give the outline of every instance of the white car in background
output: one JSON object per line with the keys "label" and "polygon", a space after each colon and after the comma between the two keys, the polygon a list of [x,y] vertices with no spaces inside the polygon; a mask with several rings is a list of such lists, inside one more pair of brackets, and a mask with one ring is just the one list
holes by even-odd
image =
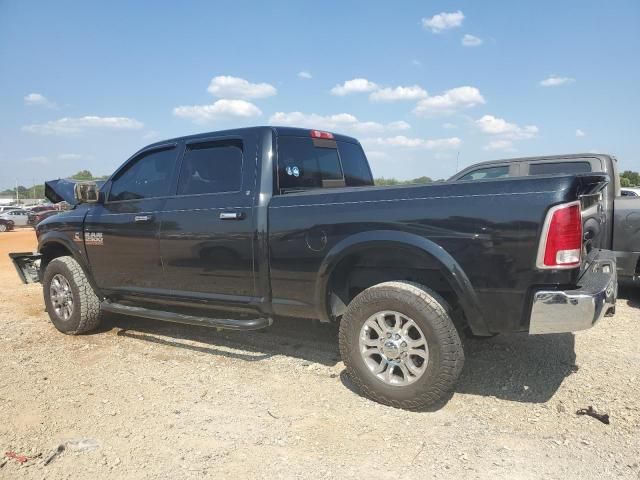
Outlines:
{"label": "white car in background", "polygon": [[5,213],[12,210],[19,210],[22,208],[17,206],[11,206],[3,205],[1,206],[0,207],[0,214],[3,213]]}
{"label": "white car in background", "polygon": [[632,188],[634,187],[624,187],[626,188],[621,188],[620,193],[621,196],[640,197],[640,188],[638,187]]}
{"label": "white car in background", "polygon": [[12,210],[6,211],[0,214],[0,218],[13,221],[15,226],[24,226],[28,225],[28,211],[21,209],[16,209]]}

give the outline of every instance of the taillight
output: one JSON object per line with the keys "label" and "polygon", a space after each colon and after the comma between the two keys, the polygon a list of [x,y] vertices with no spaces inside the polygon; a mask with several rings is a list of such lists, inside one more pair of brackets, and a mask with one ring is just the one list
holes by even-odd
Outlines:
{"label": "taillight", "polygon": [[334,137],[332,133],[323,131],[315,130],[311,130],[310,134],[312,138],[323,139],[333,139]]}
{"label": "taillight", "polygon": [[543,228],[537,259],[537,267],[544,269],[559,269],[574,268],[580,265],[583,235],[581,209],[579,201],[552,207],[547,214]]}

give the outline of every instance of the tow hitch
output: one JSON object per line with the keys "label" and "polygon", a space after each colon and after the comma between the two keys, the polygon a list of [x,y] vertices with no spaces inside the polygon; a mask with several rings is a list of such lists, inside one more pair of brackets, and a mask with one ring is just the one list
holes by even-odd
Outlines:
{"label": "tow hitch", "polygon": [[24,284],[41,282],[40,269],[42,254],[29,252],[27,253],[8,253],[21,279]]}

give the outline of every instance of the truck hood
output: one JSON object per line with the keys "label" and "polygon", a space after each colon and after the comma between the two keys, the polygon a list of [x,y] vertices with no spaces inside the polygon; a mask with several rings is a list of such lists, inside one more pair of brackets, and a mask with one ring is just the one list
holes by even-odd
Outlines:
{"label": "truck hood", "polygon": [[[45,197],[53,203],[58,203],[64,201],[73,206],[78,204],[74,194],[74,187],[79,181],[71,179],[58,179],[45,182]],[[100,189],[105,182],[103,181],[94,181]]]}

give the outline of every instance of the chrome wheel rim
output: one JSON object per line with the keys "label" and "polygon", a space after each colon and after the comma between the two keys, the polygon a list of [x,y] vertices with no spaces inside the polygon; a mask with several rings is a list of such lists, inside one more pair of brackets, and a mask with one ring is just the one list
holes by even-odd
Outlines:
{"label": "chrome wheel rim", "polygon": [[73,313],[74,304],[73,297],[70,285],[67,279],[62,274],[55,274],[51,281],[50,288],[50,297],[53,308],[58,318],[65,321],[69,320]]}
{"label": "chrome wheel rim", "polygon": [[387,385],[402,386],[410,385],[422,377],[426,370],[429,359],[429,352],[426,338],[419,326],[410,317],[395,311],[381,311],[368,318],[364,323],[361,329],[359,339],[359,347],[362,359],[370,372]]}
{"label": "chrome wheel rim", "polygon": [[7,228],[5,224],[0,224],[0,232],[2,232],[6,231]]}

